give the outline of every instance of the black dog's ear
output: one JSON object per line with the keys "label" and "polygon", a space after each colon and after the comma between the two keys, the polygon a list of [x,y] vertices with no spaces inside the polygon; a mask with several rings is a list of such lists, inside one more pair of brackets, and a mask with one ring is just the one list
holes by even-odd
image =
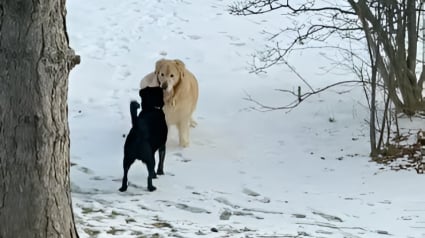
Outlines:
{"label": "black dog's ear", "polygon": [[143,90],[145,89],[140,89],[139,92],[139,96],[142,97],[143,97],[145,91]]}

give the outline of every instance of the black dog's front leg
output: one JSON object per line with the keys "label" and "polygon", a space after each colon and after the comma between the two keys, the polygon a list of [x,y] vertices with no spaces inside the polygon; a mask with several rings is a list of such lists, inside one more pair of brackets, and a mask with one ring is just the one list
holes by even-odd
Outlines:
{"label": "black dog's front leg", "polygon": [[165,157],[166,151],[166,146],[164,143],[164,145],[160,147],[158,152],[159,154],[159,162],[157,172],[158,175],[164,175],[164,171],[163,169]]}

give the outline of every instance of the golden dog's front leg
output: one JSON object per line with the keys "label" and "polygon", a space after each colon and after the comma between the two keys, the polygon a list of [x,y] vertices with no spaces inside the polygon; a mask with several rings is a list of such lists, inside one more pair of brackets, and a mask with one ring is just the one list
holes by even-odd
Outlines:
{"label": "golden dog's front leg", "polygon": [[188,147],[189,145],[189,136],[190,120],[182,120],[177,126],[179,134],[179,145],[183,147]]}

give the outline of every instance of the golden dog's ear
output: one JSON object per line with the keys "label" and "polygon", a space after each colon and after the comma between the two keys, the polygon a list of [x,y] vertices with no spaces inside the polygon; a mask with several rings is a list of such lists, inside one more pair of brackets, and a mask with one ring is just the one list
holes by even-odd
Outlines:
{"label": "golden dog's ear", "polygon": [[183,78],[184,76],[185,69],[185,65],[181,60],[177,59],[174,60],[174,61],[180,74],[180,77]]}
{"label": "golden dog's ear", "polygon": [[157,75],[159,72],[159,70],[162,65],[165,61],[165,59],[160,59],[162,60],[158,60],[155,65],[155,72],[153,72]]}

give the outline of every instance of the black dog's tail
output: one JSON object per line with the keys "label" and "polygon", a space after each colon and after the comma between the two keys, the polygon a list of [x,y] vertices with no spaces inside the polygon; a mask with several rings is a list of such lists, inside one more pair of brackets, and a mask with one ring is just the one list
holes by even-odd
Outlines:
{"label": "black dog's tail", "polygon": [[133,128],[134,127],[136,127],[137,123],[136,124],[137,118],[137,111],[140,107],[140,104],[136,101],[131,101],[130,104],[130,111],[132,123]]}

